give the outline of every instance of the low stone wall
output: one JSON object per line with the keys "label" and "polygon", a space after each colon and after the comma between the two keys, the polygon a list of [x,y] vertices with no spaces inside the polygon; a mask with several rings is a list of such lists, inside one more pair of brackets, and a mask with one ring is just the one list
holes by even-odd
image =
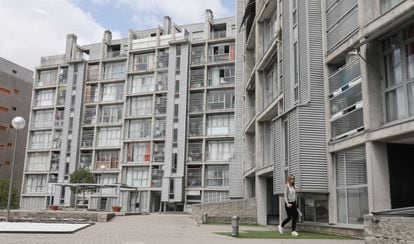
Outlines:
{"label": "low stone wall", "polygon": [[200,222],[203,213],[207,213],[208,221],[221,222],[226,222],[230,223],[232,215],[236,215],[240,217],[240,223],[247,224],[257,224],[256,199],[252,198],[251,199],[235,200],[228,201],[224,202],[207,204],[196,204],[192,205],[192,216]]}
{"label": "low stone wall", "polygon": [[[23,220],[37,222],[42,222],[57,221],[55,222],[64,221],[83,221],[102,222],[106,222],[110,221],[114,216],[115,218],[115,213],[107,212],[99,212],[77,211],[39,211],[17,210],[10,210],[10,216],[11,220],[15,219],[16,221],[20,220],[21,221]],[[5,219],[7,215],[7,210],[0,210],[0,218]]]}
{"label": "low stone wall", "polygon": [[328,234],[332,234],[342,236],[347,236],[349,237],[363,239],[364,237],[364,231],[362,227],[360,228],[354,228],[347,226],[332,225],[326,224],[310,224],[298,223],[298,228],[296,228],[300,231],[313,232]]}
{"label": "low stone wall", "polygon": [[365,244],[382,244],[389,243],[414,244],[414,217],[389,216],[371,215],[364,215]]}

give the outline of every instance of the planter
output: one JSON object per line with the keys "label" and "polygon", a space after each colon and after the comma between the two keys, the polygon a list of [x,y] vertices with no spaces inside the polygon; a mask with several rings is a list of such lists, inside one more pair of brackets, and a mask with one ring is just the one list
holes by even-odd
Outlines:
{"label": "planter", "polygon": [[115,212],[120,212],[121,208],[120,206],[112,206],[112,211]]}
{"label": "planter", "polygon": [[59,206],[57,205],[48,205],[48,210],[50,210],[55,211],[59,209]]}

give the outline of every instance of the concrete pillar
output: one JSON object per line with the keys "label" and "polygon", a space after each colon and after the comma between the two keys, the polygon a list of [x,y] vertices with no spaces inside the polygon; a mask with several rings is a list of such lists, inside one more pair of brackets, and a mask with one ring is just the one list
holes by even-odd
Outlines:
{"label": "concrete pillar", "polygon": [[163,27],[164,34],[171,34],[171,18],[168,16],[164,16]]}
{"label": "concrete pillar", "polygon": [[255,186],[256,191],[257,211],[257,220],[258,224],[265,225],[267,224],[267,211],[266,190],[267,186],[265,177],[256,176],[256,188]]}
{"label": "concrete pillar", "polygon": [[65,58],[65,60],[70,60],[72,56],[73,50],[74,52],[73,47],[75,43],[76,45],[77,40],[77,36],[73,34],[68,34],[66,38]]}
{"label": "concrete pillar", "polygon": [[334,163],[334,154],[332,154],[328,152],[327,155],[327,162],[328,180],[329,200],[329,223],[337,223],[337,210],[336,191],[336,175],[335,173],[336,169]]}
{"label": "concrete pillar", "polygon": [[387,144],[382,142],[366,142],[366,154],[367,174],[368,192],[368,196],[369,212],[376,211],[391,209],[390,181],[389,178],[388,157],[387,152]]}

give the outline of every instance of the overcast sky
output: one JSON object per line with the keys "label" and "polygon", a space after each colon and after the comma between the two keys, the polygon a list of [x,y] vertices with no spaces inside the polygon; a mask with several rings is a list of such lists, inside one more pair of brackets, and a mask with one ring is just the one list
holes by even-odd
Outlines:
{"label": "overcast sky", "polygon": [[235,0],[0,0],[0,56],[27,68],[34,70],[35,67],[40,65],[40,57],[64,53],[66,35],[72,33],[78,36],[78,45],[101,42],[105,28],[111,30],[114,38],[127,37],[128,29],[154,28],[158,24],[162,25],[163,17],[168,14],[177,25],[203,21],[205,9],[212,9],[215,18],[235,16]]}

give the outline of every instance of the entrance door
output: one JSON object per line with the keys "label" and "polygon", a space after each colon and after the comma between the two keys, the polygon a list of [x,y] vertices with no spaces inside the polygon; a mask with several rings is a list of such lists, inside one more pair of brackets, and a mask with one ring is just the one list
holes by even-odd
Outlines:
{"label": "entrance door", "polygon": [[387,144],[388,154],[388,159],[390,179],[391,200],[391,204],[392,208],[410,207],[414,206],[414,196],[413,192],[414,186],[414,165],[413,158],[414,144]]}

